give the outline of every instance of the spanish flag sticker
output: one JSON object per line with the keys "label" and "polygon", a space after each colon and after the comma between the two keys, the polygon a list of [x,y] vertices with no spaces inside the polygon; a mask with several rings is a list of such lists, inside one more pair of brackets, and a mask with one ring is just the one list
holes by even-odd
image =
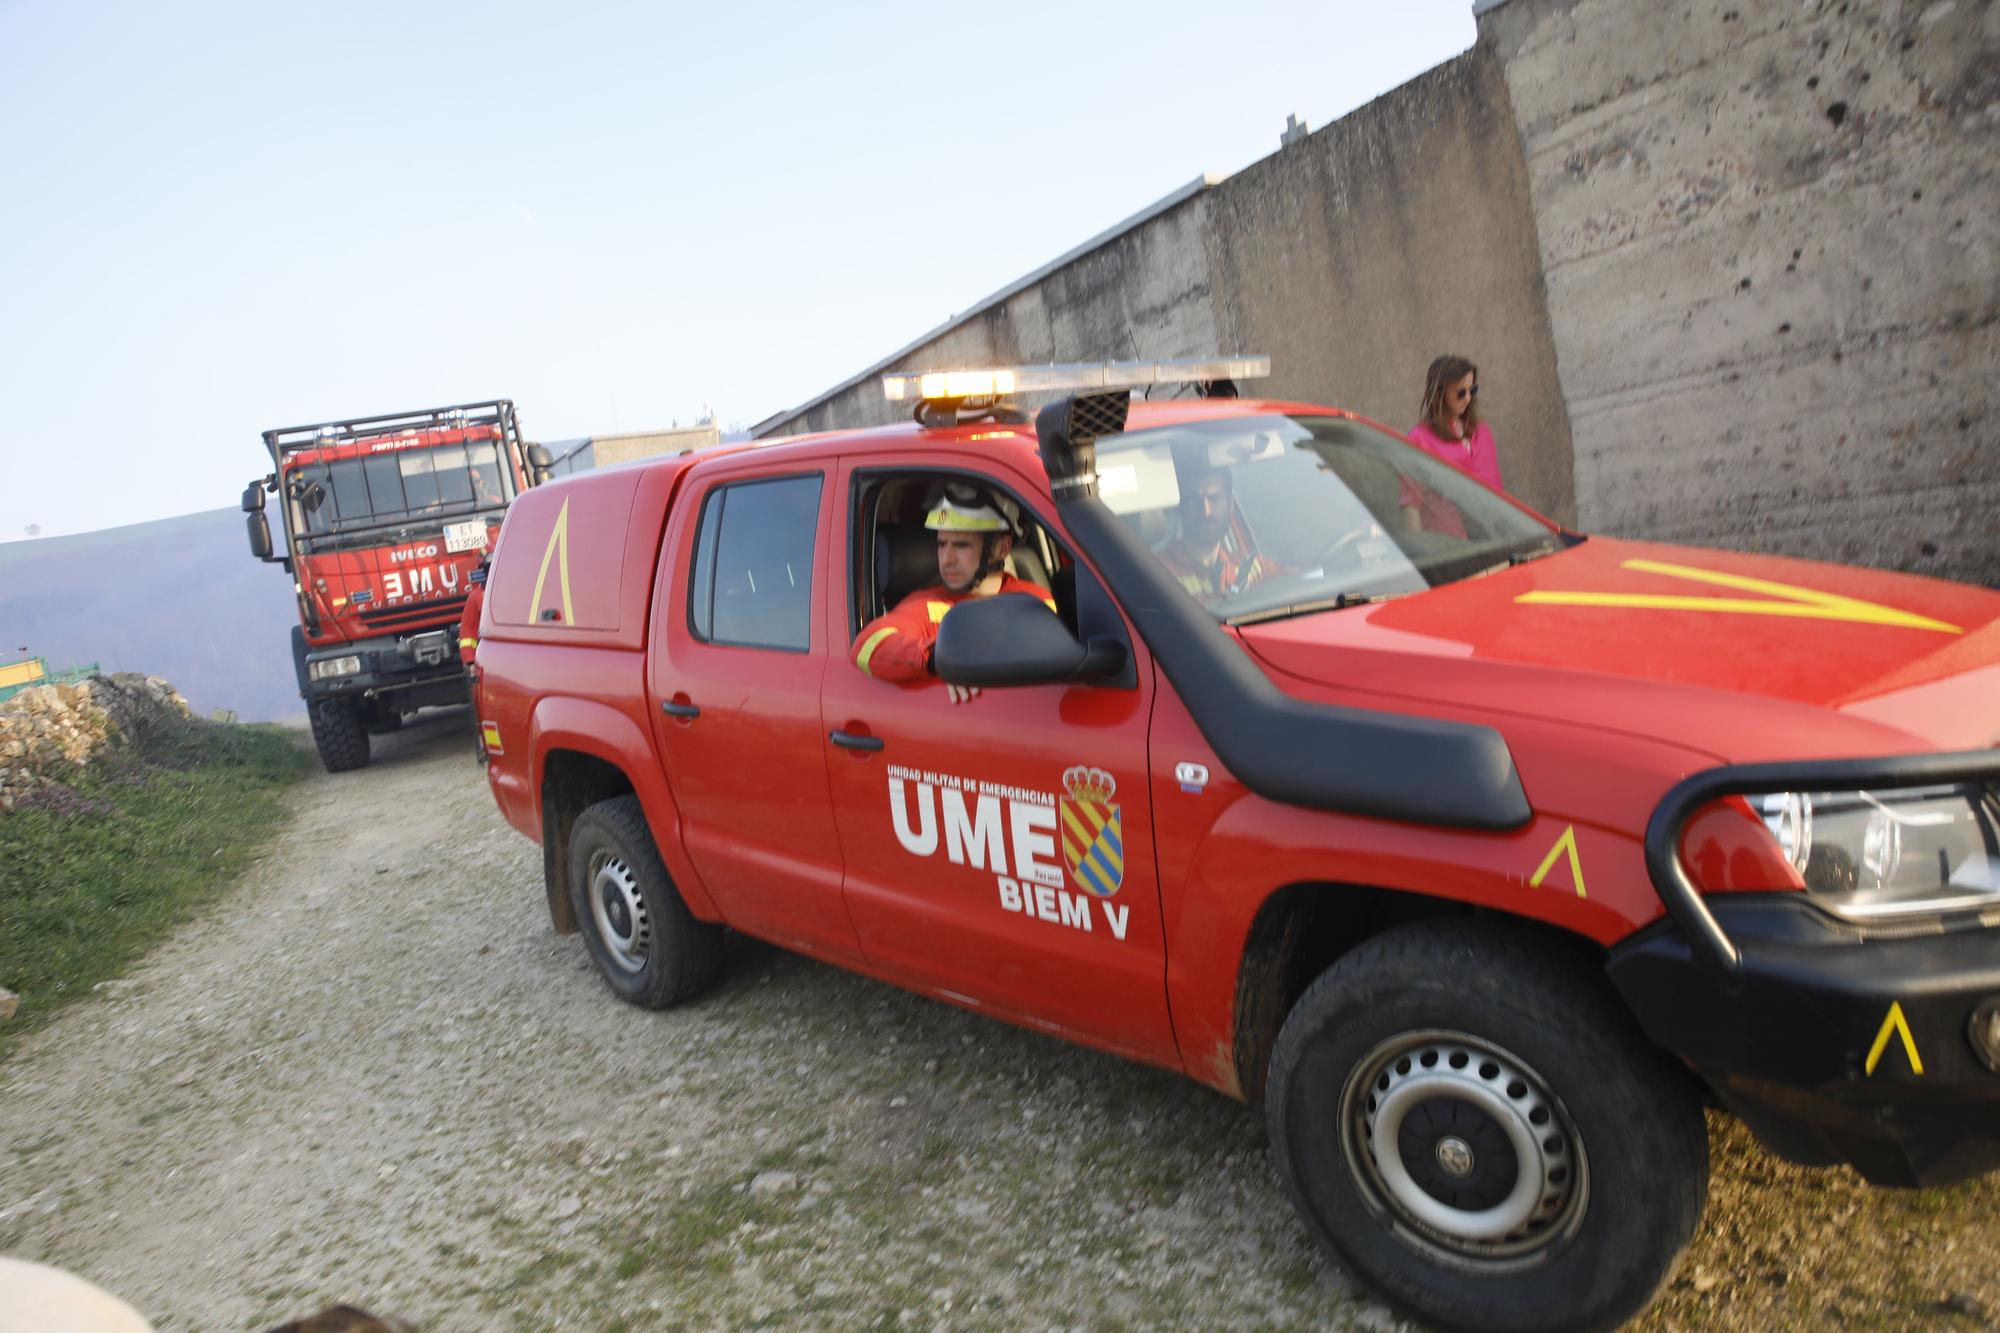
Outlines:
{"label": "spanish flag sticker", "polygon": [[481,726],[481,737],[486,750],[491,755],[499,755],[504,754],[499,727],[494,721],[482,721]]}

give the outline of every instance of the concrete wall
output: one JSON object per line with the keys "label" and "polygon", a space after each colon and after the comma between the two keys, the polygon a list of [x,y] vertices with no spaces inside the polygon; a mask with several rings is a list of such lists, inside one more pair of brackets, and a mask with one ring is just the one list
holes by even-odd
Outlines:
{"label": "concrete wall", "polygon": [[1836,559],[2000,584],[2000,416],[1993,411],[2000,345],[2000,7],[1989,0],[1674,0],[1506,0],[1480,15],[1480,41],[1503,69],[1526,162],[1564,399],[1576,446],[1575,501],[1584,528]]}
{"label": "concrete wall", "polygon": [[[1507,483],[1524,500],[1563,520],[1574,519],[1569,428],[1557,378],[1524,161],[1515,135],[1506,84],[1490,50],[1478,47],[1224,181],[1204,187],[992,301],[884,364],[880,369],[933,369],[969,365],[1175,357],[1238,351],[1270,353],[1274,376],[1247,391],[1345,406],[1401,430],[1415,422],[1426,365],[1440,351],[1466,354],[1481,366],[1482,406],[1494,424]],[[871,374],[757,426],[759,437],[899,420]]]}

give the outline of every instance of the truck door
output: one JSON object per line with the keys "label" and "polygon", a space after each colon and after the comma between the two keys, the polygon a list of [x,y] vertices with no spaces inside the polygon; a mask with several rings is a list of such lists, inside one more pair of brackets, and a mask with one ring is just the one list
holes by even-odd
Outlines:
{"label": "truck door", "polygon": [[[843,655],[829,662],[822,689],[822,718],[833,803],[845,860],[847,902],[865,957],[880,972],[938,994],[1152,1061],[1179,1066],[1166,1006],[1162,926],[1148,793],[1147,739],[1154,675],[1137,639],[1137,688],[1043,686],[988,690],[956,706],[936,679],[904,686],[870,677]],[[863,600],[863,541],[872,553],[877,534],[870,516],[884,470],[872,460],[867,470],[843,470],[835,547],[848,575],[825,580],[825,620],[851,635]],[[1023,478],[978,477],[1020,500],[1028,489]],[[900,540],[933,543],[933,535],[904,527]],[[914,549],[897,563],[922,569]]]}
{"label": "truck door", "polygon": [[646,671],[657,743],[681,814],[683,847],[731,926],[808,954],[852,963],[860,950],[842,902],[840,844],[831,813],[818,694],[831,640],[812,591],[830,541],[828,479],[818,470],[773,468],[749,464],[694,469],[686,503],[676,501],[663,545]]}

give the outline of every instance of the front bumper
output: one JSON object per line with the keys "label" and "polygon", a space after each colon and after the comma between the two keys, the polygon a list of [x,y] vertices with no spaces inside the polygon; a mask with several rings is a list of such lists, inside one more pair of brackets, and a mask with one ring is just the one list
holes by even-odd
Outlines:
{"label": "front bumper", "polygon": [[1686,1060],[1771,1151],[1790,1161],[1812,1165],[1851,1164],[1872,1184],[1931,1187],[2000,1168],[2000,1073],[1985,1064],[1971,1030],[1976,1012],[2000,998],[2000,922],[1965,922],[1960,928],[1901,938],[1869,937],[1819,911],[1797,894],[1710,896],[1706,905],[1741,957],[1734,975],[1718,974],[1669,922],[1659,923],[1613,949],[1608,972],[1654,1042]]}
{"label": "front bumper", "polygon": [[[403,697],[413,692],[423,697],[406,699],[413,706],[467,698],[468,691],[454,624],[412,633],[377,637],[308,649],[305,668],[305,697],[312,701],[349,697],[371,697],[394,692]],[[312,680],[311,664],[345,657],[359,658],[359,671]]]}

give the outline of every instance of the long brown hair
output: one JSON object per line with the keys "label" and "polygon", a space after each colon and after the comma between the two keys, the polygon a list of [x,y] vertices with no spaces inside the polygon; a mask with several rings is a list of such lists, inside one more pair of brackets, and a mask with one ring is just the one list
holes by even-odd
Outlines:
{"label": "long brown hair", "polygon": [[[1441,439],[1453,440],[1452,423],[1453,415],[1446,401],[1447,388],[1469,373],[1474,375],[1477,386],[1477,367],[1465,357],[1447,354],[1437,358],[1429,365],[1420,416]],[[1468,403],[1463,416],[1464,437],[1469,440],[1483,420],[1476,395]]]}

